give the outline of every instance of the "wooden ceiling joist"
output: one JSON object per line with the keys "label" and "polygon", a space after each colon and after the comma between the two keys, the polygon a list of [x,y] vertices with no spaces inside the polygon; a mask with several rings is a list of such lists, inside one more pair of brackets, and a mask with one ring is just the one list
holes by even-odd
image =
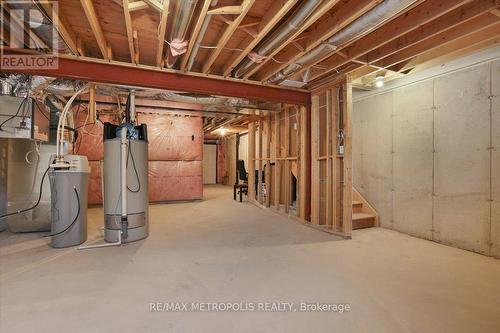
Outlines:
{"label": "wooden ceiling joist", "polygon": [[137,31],[133,31],[133,37],[134,55],[134,62],[135,64],[139,64],[140,60],[139,43],[138,37],[138,33]]}
{"label": "wooden ceiling joist", "polygon": [[482,31],[489,36],[495,36],[500,34],[500,19],[489,12],[485,16],[481,16],[461,24],[451,29],[449,29],[433,37],[416,44],[413,47],[402,50],[387,57],[376,63],[377,66],[387,68],[407,60],[432,49],[438,46],[447,44],[457,39],[477,32]]}
{"label": "wooden ceiling joist", "polygon": [[168,4],[169,0],[164,0],[163,3],[163,4],[156,0],[143,0],[144,2],[154,9],[158,11],[163,14],[165,11],[165,2],[167,2],[167,10],[168,8]]}
{"label": "wooden ceiling joist", "polygon": [[256,65],[256,66],[243,76],[246,80],[250,77],[275,56],[279,52],[287,45],[293,41],[303,32],[331,9],[341,0],[331,0],[327,1],[314,11],[302,26],[285,41],[282,45],[266,56],[266,59],[261,63]]}
{"label": "wooden ceiling joist", "polygon": [[204,0],[203,6],[196,22],[192,33],[189,42],[187,50],[182,59],[180,69],[185,71],[190,56],[193,49],[202,27],[204,21],[207,15],[212,0]]}
{"label": "wooden ceiling joist", "polygon": [[[168,20],[169,0],[164,0],[162,7],[159,29],[158,35],[158,39],[156,59],[156,65],[159,67],[163,67],[163,54],[165,41],[165,35],[167,27]],[[145,1],[149,4],[151,2]]]}
{"label": "wooden ceiling joist", "polygon": [[445,15],[418,28],[368,53],[363,59],[368,63],[374,63],[385,57],[389,56],[428,38],[431,38],[449,29],[451,29],[490,11],[492,8],[496,8],[497,5],[495,0],[476,0],[460,8],[458,8]]}
{"label": "wooden ceiling joist", "polygon": [[74,32],[70,29],[68,24],[64,20],[54,9],[51,3],[44,1],[37,1],[42,7],[46,14],[49,16],[61,37],[73,54],[78,55],[76,54],[84,55],[79,53]]}
{"label": "wooden ceiling joist", "polygon": [[[498,44],[500,25],[500,0],[418,0],[410,6],[391,18],[356,35],[320,59],[301,68],[287,79],[308,83],[307,88],[312,87],[354,70],[358,73],[388,70],[406,74],[415,68],[432,63],[431,57],[443,58],[448,53],[459,54]],[[187,72],[182,79],[175,79],[178,84],[190,76],[223,79],[230,83],[239,82],[246,88],[249,78],[257,85],[269,88],[267,81],[277,73],[318,47],[326,40],[384,1],[382,0],[337,0],[323,1],[301,26],[273,51],[267,54],[263,62],[253,65],[241,80],[231,78],[232,71],[281,24],[285,24],[284,20],[299,4],[300,0],[241,0],[219,1],[219,7],[211,7],[213,0],[199,0],[195,11],[196,15],[188,28],[187,49],[179,64],[179,69],[185,71],[204,23],[209,15],[214,15],[218,19],[207,28],[205,43],[213,45],[204,50],[201,73]],[[100,1],[98,6],[97,0],[79,0],[85,13],[88,24],[71,11],[76,5],[70,1],[59,1],[60,12],[53,11],[51,1],[34,0],[48,15],[58,30],[59,40],[64,42],[73,54],[87,62],[91,59],[97,62],[117,64],[112,58],[123,59],[131,66],[142,67],[139,63],[139,43],[142,49],[140,60],[144,63],[167,72],[163,67],[166,47],[165,36],[176,20],[168,14],[170,0],[124,0]],[[30,36],[30,44],[46,47],[35,29],[26,28],[20,16],[9,18],[6,10],[4,22],[14,21],[12,37],[4,31],[1,37],[3,43],[10,42],[10,38],[21,47],[25,42],[21,36]],[[116,18],[121,19],[122,9],[124,18],[121,31],[118,24],[112,27]],[[242,52],[223,52],[227,47],[236,48]],[[127,44],[122,43],[117,34],[126,36]],[[181,72],[169,71],[169,80]],[[132,18],[131,12],[145,10]],[[89,27],[96,41],[88,33]],[[107,37],[115,48],[113,51]]]}
{"label": "wooden ceiling joist", "polygon": [[[14,36],[12,37],[16,38],[15,42],[17,42],[20,48],[26,46],[29,48],[42,48],[47,49],[48,47],[46,43],[34,32],[30,29],[29,25],[25,24],[24,17],[18,17],[18,11],[12,9],[6,4],[2,4],[1,9],[5,10],[9,13],[9,17],[8,22],[10,22],[10,28],[13,28]],[[18,40],[17,37],[20,36],[24,36],[25,34],[29,36],[29,45],[24,45],[25,40]],[[7,23],[6,17],[2,10],[2,26]]]}
{"label": "wooden ceiling joist", "polygon": [[149,5],[144,1],[132,1],[134,2],[129,2],[128,7],[129,12],[145,9],[149,7]]}
{"label": "wooden ceiling joist", "polygon": [[213,49],[209,57],[205,63],[202,69],[202,73],[208,73],[218,56],[222,51],[225,46],[241,22],[252,6],[255,0],[243,0],[241,13],[238,16],[232,23],[227,26],[224,32],[219,40],[215,49]]}
{"label": "wooden ceiling joist", "polygon": [[109,54],[108,45],[94,7],[92,0],[80,0],[82,6],[95,38],[102,55],[105,60],[111,60]]}
{"label": "wooden ceiling joist", "polygon": [[83,42],[81,37],[77,36],[76,40],[77,50],[78,54],[82,56],[85,56],[84,47]]}
{"label": "wooden ceiling joist", "polygon": [[242,14],[243,6],[222,6],[224,7],[220,7],[212,9],[208,11],[208,15],[238,15]]}
{"label": "wooden ceiling joist", "polygon": [[228,76],[231,72],[253,49],[276,25],[293,7],[297,2],[299,0],[279,0],[274,2],[272,6],[260,22],[258,22],[258,34],[254,37],[250,37],[244,40],[240,45],[245,45],[243,52],[236,54],[234,59],[230,61],[223,71],[223,76]]}
{"label": "wooden ceiling joist", "polygon": [[[445,1],[439,0],[428,0],[411,9],[403,15],[401,15],[385,24],[366,36],[352,43],[348,43],[340,49],[347,57],[347,59],[341,58],[340,61],[338,55],[334,54],[319,63],[327,69],[320,73],[317,71],[311,74],[311,81],[319,77],[329,75],[338,67],[347,63],[352,59],[356,59],[401,36],[439,17],[448,13],[470,1],[471,0],[449,0]],[[312,66],[304,66],[303,70]]]}
{"label": "wooden ceiling joist", "polygon": [[123,8],[125,20],[127,34],[127,38],[129,46],[129,50],[131,62],[136,63],[135,49],[134,42],[134,34],[132,24],[132,19],[130,13],[129,4],[130,4],[129,0],[123,0]]}
{"label": "wooden ceiling joist", "polygon": [[[491,13],[486,12],[481,16],[464,22],[456,27],[446,30],[432,38],[424,40],[389,56],[380,63],[392,71],[396,71],[405,73],[416,68],[420,70],[449,61],[457,57],[465,55],[500,43],[500,20],[496,19]],[[353,77],[360,77],[371,73],[377,70],[364,65],[352,73]],[[318,84],[327,78],[314,81],[313,86]]]}
{"label": "wooden ceiling joist", "polygon": [[311,33],[307,34],[306,44],[299,53],[296,48],[286,47],[283,51],[279,53],[279,59],[284,64],[273,62],[269,62],[256,73],[256,79],[260,81],[265,81],[269,78],[318,46],[325,40],[329,38],[342,29],[351,23],[356,19],[382,2],[382,0],[361,0],[359,1],[350,1],[346,3],[325,20],[314,24],[311,28]]}
{"label": "wooden ceiling joist", "polygon": [[467,36],[465,36],[445,45],[438,46],[429,51],[415,57],[400,69],[404,71],[410,70],[415,71],[421,70],[448,62],[454,59],[461,57],[492,47],[500,45],[500,34],[494,34],[488,37],[484,31],[480,31]]}

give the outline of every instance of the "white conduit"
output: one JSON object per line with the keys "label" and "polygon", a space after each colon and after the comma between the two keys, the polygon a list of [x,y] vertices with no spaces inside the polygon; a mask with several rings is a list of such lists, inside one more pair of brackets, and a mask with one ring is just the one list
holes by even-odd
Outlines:
{"label": "white conduit", "polygon": [[385,0],[385,1],[357,19],[352,23],[296,61],[277,73],[267,81],[270,83],[277,83],[281,82],[291,75],[305,67],[313,64],[319,61],[323,58],[331,54],[331,52],[337,49],[350,40],[357,36],[366,34],[377,28],[381,24],[397,14],[406,8],[417,2],[419,0]]}
{"label": "white conduit", "polygon": [[70,109],[73,102],[79,94],[85,92],[89,87],[86,85],[74,94],[67,103],[64,108],[59,117],[57,129],[56,152],[58,160],[61,161],[63,156],[63,152],[62,149],[64,137],[64,132],[66,125],[66,121],[67,115]]}

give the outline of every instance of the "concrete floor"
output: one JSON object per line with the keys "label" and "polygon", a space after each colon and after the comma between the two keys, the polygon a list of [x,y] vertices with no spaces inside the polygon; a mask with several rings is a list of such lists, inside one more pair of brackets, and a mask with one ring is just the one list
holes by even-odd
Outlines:
{"label": "concrete floor", "polygon": [[[47,240],[35,234],[14,235],[0,232],[0,332],[290,332],[486,332],[500,332],[500,260],[441,245],[384,229],[368,229],[354,232],[353,240],[345,241],[245,203],[232,202],[231,188],[207,187],[204,202],[150,206],[151,234],[148,239],[121,247],[82,251],[71,249],[56,250],[47,246]],[[349,303],[352,309],[348,313],[318,312],[202,312],[150,312],[150,302],[310,302]],[[102,209],[90,209],[89,241],[98,239]]]}

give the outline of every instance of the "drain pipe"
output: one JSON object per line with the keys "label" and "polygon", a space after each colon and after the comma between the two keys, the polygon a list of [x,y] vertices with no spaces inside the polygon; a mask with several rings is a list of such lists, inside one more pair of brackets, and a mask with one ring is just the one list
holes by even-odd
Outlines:
{"label": "drain pipe", "polygon": [[126,239],[128,238],[128,223],[127,200],[127,155],[128,147],[127,136],[128,130],[126,126],[123,126],[120,131],[121,149],[121,229],[122,227],[121,233],[123,238]]}
{"label": "drain pipe", "polygon": [[198,0],[177,0],[175,3],[174,19],[175,19],[170,35],[169,45],[166,62],[167,68],[173,68],[179,55],[183,54],[187,51],[188,41],[185,39],[188,28]]}
{"label": "drain pipe", "polygon": [[[205,18],[199,33],[196,40],[195,44],[189,58],[187,67],[187,71],[191,71],[191,69],[194,63],[194,61],[198,52],[202,41],[205,35],[207,29],[210,23],[212,16],[213,15],[207,15]],[[211,6],[212,7],[217,5],[218,1],[219,0],[212,0],[210,7]]]}
{"label": "drain pipe", "polygon": [[135,124],[136,118],[136,106],[135,101],[136,93],[134,89],[130,90],[130,102],[129,106],[130,118],[130,123]]}
{"label": "drain pipe", "polygon": [[248,57],[243,60],[240,63],[233,72],[234,77],[239,78],[246,74],[256,64],[263,61],[265,57],[281,45],[294,33],[301,27],[314,11],[324,0],[306,0],[299,8],[295,10],[291,17],[273,33],[267,36],[260,45],[251,52]]}
{"label": "drain pipe", "polygon": [[341,47],[345,43],[357,36],[366,34],[376,29],[379,25],[413,4],[420,0],[385,0],[385,1],[357,19],[352,23],[311,51],[271,77],[267,82],[275,84],[279,83],[299,71],[303,68],[311,65],[319,61]]}

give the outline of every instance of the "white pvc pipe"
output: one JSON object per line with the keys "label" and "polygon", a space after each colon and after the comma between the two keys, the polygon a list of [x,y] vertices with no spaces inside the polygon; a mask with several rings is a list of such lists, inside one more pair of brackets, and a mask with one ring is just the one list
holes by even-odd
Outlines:
{"label": "white pvc pipe", "polygon": [[122,231],[120,230],[118,230],[118,241],[116,242],[111,243],[107,243],[92,245],[83,245],[78,247],[78,250],[92,249],[97,248],[109,247],[114,246],[118,246],[122,245]]}
{"label": "white pvc pipe", "polygon": [[135,94],[135,90],[131,90],[130,93],[130,106],[129,104],[130,110],[130,122],[133,124],[135,124],[136,117],[136,113]]}
{"label": "white pvc pipe", "polygon": [[121,128],[121,137],[120,135],[121,143],[121,209],[122,207],[121,214],[122,217],[127,217],[127,151],[128,147],[127,140],[127,129],[125,126]]}
{"label": "white pvc pipe", "polygon": [[62,142],[64,138],[64,129],[66,125],[66,119],[67,113],[68,113],[73,102],[79,94],[83,93],[83,92],[89,87],[85,86],[82,88],[73,95],[65,106],[59,117],[59,119],[57,129],[56,152],[58,158],[61,158],[63,155],[62,148]]}

